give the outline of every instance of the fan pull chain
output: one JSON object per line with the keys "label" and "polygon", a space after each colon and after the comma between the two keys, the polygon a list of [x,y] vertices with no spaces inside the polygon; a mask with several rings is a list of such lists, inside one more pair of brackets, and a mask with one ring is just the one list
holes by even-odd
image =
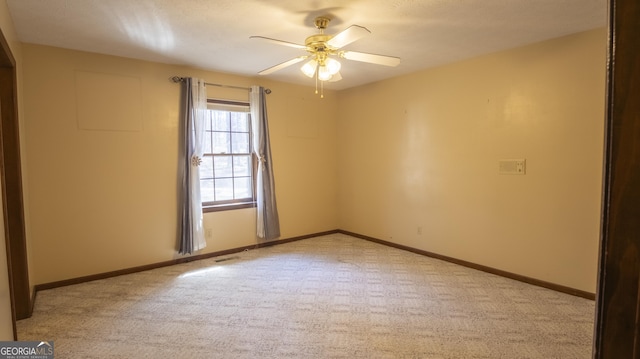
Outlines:
{"label": "fan pull chain", "polygon": [[315,94],[318,94],[318,70],[316,66],[315,79]]}
{"label": "fan pull chain", "polygon": [[[318,78],[319,69],[319,65],[316,65],[315,78],[315,94],[318,94],[318,83],[319,79]],[[320,97],[323,98],[324,98],[323,93],[323,87],[324,81],[320,81]]]}

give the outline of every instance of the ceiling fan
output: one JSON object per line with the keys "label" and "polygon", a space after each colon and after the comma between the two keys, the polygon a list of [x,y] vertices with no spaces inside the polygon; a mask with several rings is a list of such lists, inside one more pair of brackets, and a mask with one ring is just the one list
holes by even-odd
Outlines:
{"label": "ceiling fan", "polygon": [[341,63],[334,57],[387,66],[397,66],[400,62],[400,58],[396,57],[359,52],[342,50],[343,47],[371,33],[367,28],[357,25],[353,25],[335,35],[331,35],[323,33],[332,19],[325,16],[315,18],[314,24],[320,33],[307,37],[304,45],[294,43],[261,36],[250,36],[251,39],[261,39],[280,45],[306,50],[309,54],[300,56],[260,71],[258,75],[267,75],[297,63],[309,59],[300,69],[307,76],[316,79],[316,93],[318,93],[317,87],[319,80],[322,88],[325,81],[335,82],[343,78],[340,73]]}

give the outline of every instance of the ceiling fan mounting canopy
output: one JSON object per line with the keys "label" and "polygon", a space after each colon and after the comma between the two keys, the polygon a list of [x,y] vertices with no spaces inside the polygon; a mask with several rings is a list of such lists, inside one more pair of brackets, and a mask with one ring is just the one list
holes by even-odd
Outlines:
{"label": "ceiling fan mounting canopy", "polygon": [[328,24],[331,20],[330,18],[322,16],[320,16],[315,19],[314,23],[317,29],[321,30],[322,31],[327,28]]}

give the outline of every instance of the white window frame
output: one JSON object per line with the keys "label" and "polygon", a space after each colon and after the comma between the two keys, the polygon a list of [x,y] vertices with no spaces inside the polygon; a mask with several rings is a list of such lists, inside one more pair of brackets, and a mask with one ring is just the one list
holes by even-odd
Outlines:
{"label": "white window frame", "polygon": [[[251,118],[250,114],[249,103],[247,102],[219,99],[207,99],[208,109],[214,111],[241,112],[247,113],[248,119],[247,133],[249,137],[249,153],[214,153],[205,151],[204,157],[213,157],[215,162],[215,157],[249,156],[251,191],[251,197],[209,201],[205,202],[203,197],[203,211],[207,212],[229,210],[242,208],[255,207],[256,203],[255,192],[256,160],[252,150]],[[211,181],[213,178],[214,184],[216,178],[220,179],[222,177],[216,177],[214,169],[212,176],[203,176],[201,172],[201,189],[203,181]],[[213,142],[216,138],[209,132],[221,132],[208,130],[206,136],[211,136]],[[234,181],[238,178],[246,178],[246,176],[236,176],[232,174],[230,178]],[[229,129],[230,137],[235,133],[246,133],[244,132],[236,132]]]}

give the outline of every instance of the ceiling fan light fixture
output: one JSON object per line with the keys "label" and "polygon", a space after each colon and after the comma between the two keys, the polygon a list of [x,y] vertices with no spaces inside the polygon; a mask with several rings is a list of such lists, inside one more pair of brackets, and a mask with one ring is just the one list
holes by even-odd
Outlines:
{"label": "ceiling fan light fixture", "polygon": [[339,72],[341,67],[341,63],[338,61],[332,58],[327,58],[325,62],[325,65],[328,71],[331,75],[334,75]]}
{"label": "ceiling fan light fixture", "polygon": [[306,63],[301,67],[301,71],[307,76],[311,78],[313,78],[315,74],[317,66],[317,62],[314,58]]}
{"label": "ceiling fan light fixture", "polygon": [[318,79],[321,81],[326,81],[330,80],[333,75],[330,71],[326,65],[320,65],[318,69]]}

